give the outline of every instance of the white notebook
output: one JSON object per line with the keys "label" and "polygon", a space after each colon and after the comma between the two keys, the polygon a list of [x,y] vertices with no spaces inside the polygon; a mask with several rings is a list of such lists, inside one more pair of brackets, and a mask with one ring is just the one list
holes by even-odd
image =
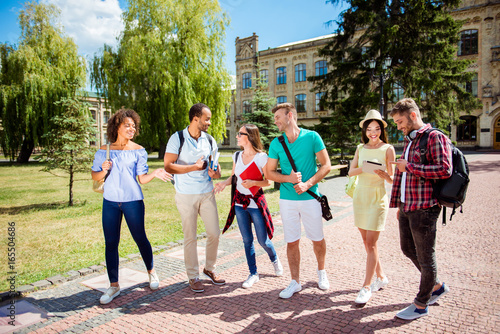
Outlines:
{"label": "white notebook", "polygon": [[386,165],[381,163],[370,161],[365,160],[364,159],[362,168],[363,172],[368,173],[375,174],[374,170],[381,170],[385,171],[386,169]]}

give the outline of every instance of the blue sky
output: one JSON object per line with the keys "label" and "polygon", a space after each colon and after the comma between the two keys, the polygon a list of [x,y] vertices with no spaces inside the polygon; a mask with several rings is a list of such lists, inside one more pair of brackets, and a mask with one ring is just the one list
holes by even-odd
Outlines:
{"label": "blue sky", "polygon": [[[326,4],[324,0],[220,0],[220,4],[232,20],[226,31],[226,66],[231,74],[235,74],[235,41],[236,37],[244,38],[250,36],[255,32],[259,37],[259,50],[275,47],[292,42],[329,34],[335,32],[336,26],[325,26],[326,21],[337,19],[342,7]],[[121,29],[120,16],[126,5],[126,0],[39,0],[46,3],[52,3],[57,5],[62,9],[61,20],[68,34],[74,38],[82,55],[91,56],[105,43],[114,45],[116,37]],[[0,5],[0,42],[17,43],[20,31],[17,19],[24,2],[19,0],[1,0]]]}

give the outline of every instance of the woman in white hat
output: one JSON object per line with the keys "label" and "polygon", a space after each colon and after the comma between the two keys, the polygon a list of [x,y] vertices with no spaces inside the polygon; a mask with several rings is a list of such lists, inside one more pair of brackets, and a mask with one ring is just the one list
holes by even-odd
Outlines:
{"label": "woman in white hat", "polygon": [[[365,117],[359,124],[362,129],[362,144],[358,145],[349,172],[349,176],[358,175],[358,182],[353,197],[353,204],[355,225],[360,231],[367,254],[366,271],[364,283],[355,301],[358,304],[365,304],[371,298],[372,293],[388,285],[388,280],[383,271],[380,263],[377,244],[380,232],[384,230],[389,206],[384,182],[392,183],[393,168],[390,162],[395,160],[395,154],[394,147],[387,143],[387,137],[385,129],[387,125],[377,110],[370,110]],[[371,282],[375,273],[376,275],[375,282]]]}

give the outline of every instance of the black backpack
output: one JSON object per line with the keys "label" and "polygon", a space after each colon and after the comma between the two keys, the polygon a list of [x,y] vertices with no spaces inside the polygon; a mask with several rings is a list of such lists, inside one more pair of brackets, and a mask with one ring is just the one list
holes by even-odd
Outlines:
{"label": "black backpack", "polygon": [[[446,207],[454,208],[450,217],[450,222],[455,212],[456,208],[460,207],[460,212],[463,213],[462,205],[465,200],[469,181],[469,168],[465,157],[461,151],[452,144],[450,144],[452,152],[452,174],[449,178],[434,180],[432,184],[433,190],[433,195],[443,207],[443,225],[446,225]],[[440,129],[430,128],[423,133],[419,143],[421,164],[428,164],[426,154],[428,150],[427,145],[429,133],[432,131],[439,131],[443,133]]]}

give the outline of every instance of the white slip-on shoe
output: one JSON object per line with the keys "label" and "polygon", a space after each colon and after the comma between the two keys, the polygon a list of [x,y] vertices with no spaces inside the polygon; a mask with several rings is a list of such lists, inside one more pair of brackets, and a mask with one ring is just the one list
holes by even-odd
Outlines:
{"label": "white slip-on shoe", "polygon": [[375,281],[372,283],[370,287],[372,292],[375,292],[383,288],[388,285],[389,282],[387,277],[385,277],[381,279],[378,277],[376,277]]}
{"label": "white slip-on shoe", "polygon": [[362,288],[358,294],[357,298],[355,299],[355,303],[358,304],[365,304],[368,302],[372,295],[372,293],[369,287],[362,287]]}
{"label": "white slip-on shoe", "polygon": [[324,270],[317,270],[318,276],[318,287],[323,290],[326,290],[330,288],[330,286],[329,281],[327,277],[326,270],[322,269]]}
{"label": "white slip-on shoe", "polygon": [[274,262],[272,262],[273,264],[276,276],[282,276],[283,274],[283,267],[278,257]]}
{"label": "white slip-on shoe", "polygon": [[159,279],[155,270],[153,273],[148,273],[149,279],[149,286],[151,290],[155,290],[159,288]]}
{"label": "white slip-on shoe", "polygon": [[111,286],[107,289],[106,293],[101,296],[100,301],[101,304],[107,304],[109,303],[116,297],[120,294],[120,288],[119,286],[117,287]]}

